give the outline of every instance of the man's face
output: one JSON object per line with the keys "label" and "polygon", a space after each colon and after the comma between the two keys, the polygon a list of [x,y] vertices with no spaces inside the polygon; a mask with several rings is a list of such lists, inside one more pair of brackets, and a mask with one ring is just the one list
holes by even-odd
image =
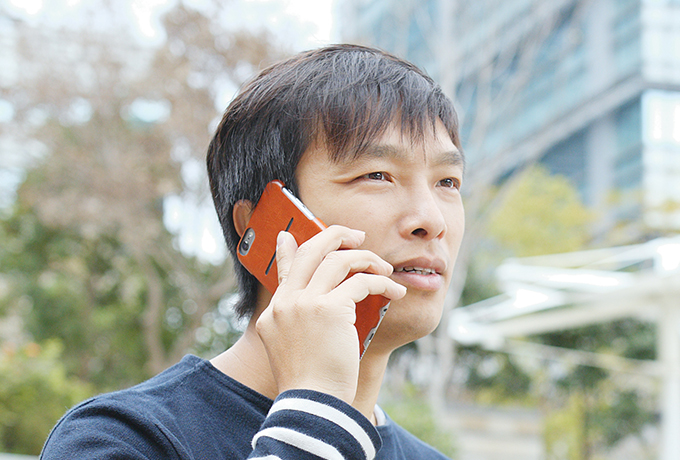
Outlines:
{"label": "man's face", "polygon": [[364,231],[367,236],[361,248],[370,250],[394,266],[392,279],[408,288],[404,299],[393,302],[370,348],[394,348],[430,333],[439,323],[445,296],[464,231],[464,212],[460,192],[463,170],[462,157],[439,119],[434,130],[426,133],[422,142],[403,136],[396,125],[374,142],[359,159],[336,162],[332,161],[323,145],[313,145],[302,156],[296,172],[300,198],[313,213],[328,225],[337,224]]}

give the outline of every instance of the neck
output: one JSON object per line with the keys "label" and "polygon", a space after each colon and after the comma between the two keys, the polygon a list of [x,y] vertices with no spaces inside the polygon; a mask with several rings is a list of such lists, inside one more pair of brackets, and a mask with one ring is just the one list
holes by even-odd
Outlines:
{"label": "neck", "polygon": [[[271,399],[275,399],[278,395],[278,391],[265,348],[255,329],[255,319],[252,319],[241,338],[229,349],[210,361],[219,370],[237,381]],[[356,396],[351,405],[375,424],[374,408],[377,403],[379,393],[389,357],[389,354],[377,352],[369,347],[360,364],[359,381]]]}
{"label": "neck", "polygon": [[376,405],[389,358],[389,354],[381,353],[375,353],[371,354],[371,348],[369,347],[361,360],[359,374],[359,383],[356,396],[352,405],[376,425],[376,420],[374,414],[375,405]]}
{"label": "neck", "polygon": [[255,329],[255,321],[250,321],[246,330],[239,340],[229,349],[211,360],[212,364],[220,371],[237,381],[271,399],[275,399],[278,394],[272,372],[269,366],[268,358],[264,346]]}

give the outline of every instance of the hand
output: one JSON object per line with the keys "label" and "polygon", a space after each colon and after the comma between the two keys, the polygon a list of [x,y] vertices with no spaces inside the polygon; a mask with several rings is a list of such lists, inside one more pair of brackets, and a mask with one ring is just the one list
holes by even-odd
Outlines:
{"label": "hand", "polygon": [[[371,251],[357,249],[363,242],[365,236],[363,232],[339,226],[331,226],[298,247],[292,235],[281,231],[277,243],[277,266],[279,285],[269,305],[257,320],[256,328],[265,346],[279,393],[291,389],[311,389],[333,395],[349,403],[354,399],[358,383],[359,361],[359,342],[354,324],[356,317],[356,303],[371,295],[382,295],[392,300],[403,298],[407,289],[388,278],[394,268]],[[357,273],[348,279],[349,273]]]}

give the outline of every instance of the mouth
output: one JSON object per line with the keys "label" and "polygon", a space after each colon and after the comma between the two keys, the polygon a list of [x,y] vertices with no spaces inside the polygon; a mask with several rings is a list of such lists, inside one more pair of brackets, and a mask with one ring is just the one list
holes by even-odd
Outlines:
{"label": "mouth", "polygon": [[398,272],[412,273],[420,275],[426,275],[439,274],[436,270],[431,268],[415,267],[401,267],[394,270],[395,273]]}
{"label": "mouth", "polygon": [[392,277],[395,281],[407,287],[407,289],[423,291],[437,291],[445,287],[445,274],[447,265],[443,259],[418,258],[403,262],[394,266]]}
{"label": "mouth", "polygon": [[393,265],[395,273],[409,273],[421,275],[432,275],[434,274],[441,275],[445,273],[448,265],[444,258],[428,256],[423,256],[401,261]]}

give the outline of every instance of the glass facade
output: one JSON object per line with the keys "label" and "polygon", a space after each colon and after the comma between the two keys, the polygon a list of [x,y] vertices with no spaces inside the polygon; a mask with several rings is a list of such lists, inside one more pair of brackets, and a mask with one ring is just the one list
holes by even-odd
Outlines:
{"label": "glass facade", "polygon": [[643,150],[642,160],[644,173],[643,180],[644,199],[647,212],[645,218],[648,224],[655,227],[670,228],[680,228],[680,93],[660,90],[647,90],[643,96],[642,102]]}
{"label": "glass facade", "polygon": [[643,62],[642,66],[645,79],[651,83],[662,84],[680,85],[680,1],[645,0],[640,17],[642,32],[642,41],[641,45]]}
{"label": "glass facade", "polygon": [[336,14],[340,19],[343,30],[353,37],[350,41],[368,44],[387,50],[402,56],[407,56],[422,67],[431,69],[436,67],[436,36],[430,33],[435,29],[438,15],[438,0],[407,0],[396,3],[391,0],[354,0],[337,2]]}
{"label": "glass facade", "polygon": [[616,130],[616,146],[613,166],[614,170],[614,187],[619,190],[635,190],[641,188],[643,175],[642,152],[641,107],[640,100],[636,100],[620,108],[614,115]]}
{"label": "glass facade", "polygon": [[612,50],[616,72],[620,75],[626,75],[640,72],[642,59],[641,43],[642,37],[641,6],[638,0],[619,0],[612,3],[613,9],[612,26],[613,43]]}
{"label": "glass facade", "polygon": [[574,134],[565,140],[552,147],[542,158],[541,163],[545,166],[553,173],[559,173],[569,178],[572,183],[576,185],[583,197],[587,192],[585,188],[587,184],[586,177],[586,158],[585,154],[587,147],[587,132],[582,130]]}

